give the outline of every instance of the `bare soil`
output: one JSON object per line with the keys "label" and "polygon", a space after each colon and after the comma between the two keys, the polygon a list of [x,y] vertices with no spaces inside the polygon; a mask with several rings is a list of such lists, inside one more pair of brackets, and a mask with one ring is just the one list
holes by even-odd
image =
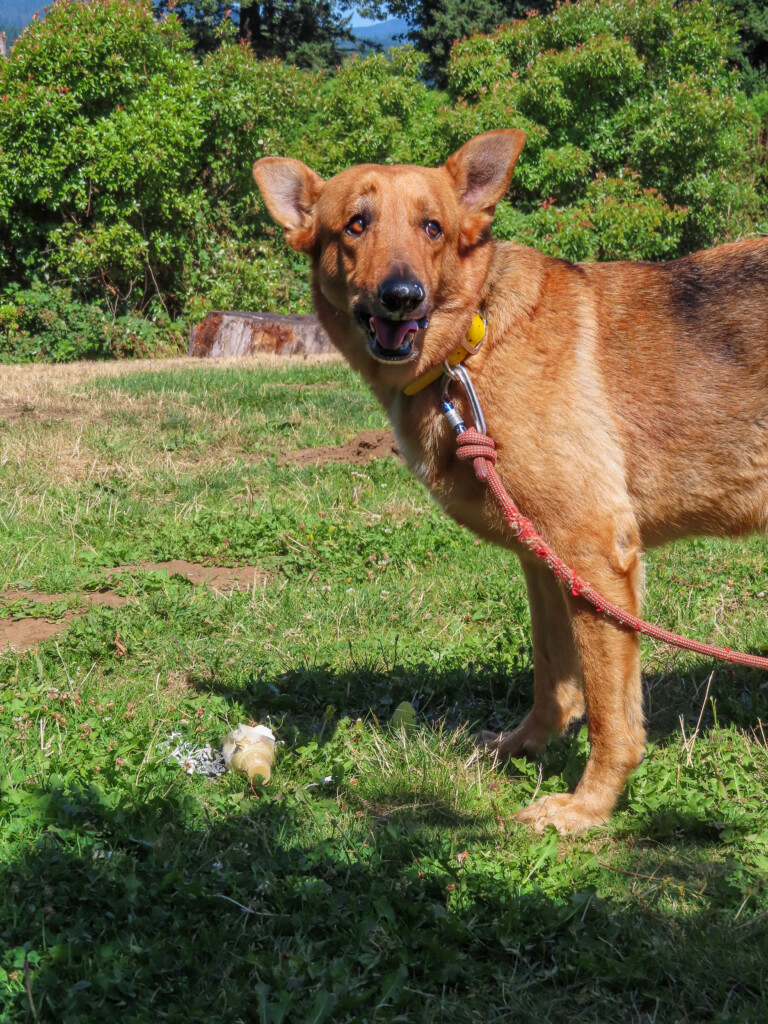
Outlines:
{"label": "bare soil", "polygon": [[[22,599],[43,604],[53,604],[66,599],[68,595],[16,590],[0,591],[0,655],[7,650],[24,651],[62,632],[73,619],[83,616],[93,606],[121,607],[128,602],[128,598],[107,588],[78,595],[87,607],[68,610],[54,621],[39,617],[15,620],[3,615],[2,604]],[[205,585],[215,592],[229,594],[263,585],[268,577],[252,566],[229,568],[203,565],[177,559],[159,563],[142,562],[137,566],[118,566],[108,571],[107,575],[135,572],[137,568],[146,571],[163,571],[170,575],[179,574],[197,585]]]}
{"label": "bare soil", "polygon": [[[252,566],[228,567],[207,566],[178,559],[159,563],[143,562],[137,567],[145,571],[165,571],[169,576],[176,574],[183,576],[193,583],[207,586],[212,590],[219,593],[229,593],[251,589],[265,581],[266,575]],[[136,571],[134,566],[123,566],[110,570],[111,573]]]}
{"label": "bare soil", "polygon": [[[7,650],[23,651],[62,632],[71,620],[87,613],[87,609],[69,609],[62,617],[52,621],[42,618],[27,618],[15,620],[0,617],[0,655]],[[105,605],[109,607],[118,607],[127,603],[127,598],[109,590],[105,590],[81,595],[85,603],[89,606]],[[65,595],[54,595],[25,591],[10,591],[0,592],[0,601],[13,601],[19,599],[25,599],[39,603],[53,603],[61,601]]]}
{"label": "bare soil", "polygon": [[374,458],[389,457],[402,457],[392,430],[366,430],[360,432],[352,439],[340,445],[329,445],[316,448],[301,449],[286,454],[280,460],[280,465],[291,464],[299,466],[316,465],[323,465],[333,462],[340,462],[364,465]]}

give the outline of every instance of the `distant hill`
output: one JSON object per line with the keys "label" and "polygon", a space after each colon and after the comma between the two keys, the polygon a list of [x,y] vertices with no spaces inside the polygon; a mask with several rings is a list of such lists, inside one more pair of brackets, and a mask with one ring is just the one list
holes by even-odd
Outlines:
{"label": "distant hill", "polygon": [[370,26],[352,27],[352,35],[358,39],[368,41],[382,47],[385,52],[392,47],[403,45],[403,41],[395,38],[396,36],[403,35],[408,31],[408,23],[402,19],[391,19],[384,22]]}

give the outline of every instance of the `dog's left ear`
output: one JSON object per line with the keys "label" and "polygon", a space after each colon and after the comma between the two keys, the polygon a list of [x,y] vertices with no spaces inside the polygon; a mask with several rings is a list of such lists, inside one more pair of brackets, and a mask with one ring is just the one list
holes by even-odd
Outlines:
{"label": "dog's left ear", "polygon": [[286,240],[291,247],[300,252],[310,252],[315,242],[316,232],[314,208],[324,183],[322,178],[300,161],[288,158],[264,157],[254,164],[253,173],[271,216],[284,230]]}
{"label": "dog's left ear", "polygon": [[520,130],[508,129],[488,132],[473,138],[449,158],[445,167],[453,181],[462,209],[461,241],[466,248],[474,245],[488,229],[493,219],[496,205],[508,189],[516,162],[523,148],[527,136]]}

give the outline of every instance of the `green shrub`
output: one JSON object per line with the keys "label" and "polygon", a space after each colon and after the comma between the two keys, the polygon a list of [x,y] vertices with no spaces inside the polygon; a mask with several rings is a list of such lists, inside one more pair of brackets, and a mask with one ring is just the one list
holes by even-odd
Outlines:
{"label": "green shrub", "polygon": [[[90,3],[57,1],[44,21],[31,25],[0,72],[0,281],[26,283],[35,275],[66,281],[77,298],[106,302],[115,315],[145,309],[156,300],[174,317],[186,311],[190,293],[197,295],[222,281],[269,249],[273,280],[285,285],[287,255],[281,243],[263,239],[262,217],[250,170],[253,161],[268,152],[282,152],[312,103],[313,78],[275,61],[257,62],[247,49],[227,44],[199,64],[193,60],[188,41],[175,18],[155,22],[149,3],[132,0],[94,0]],[[228,291],[252,302],[254,289],[229,287]],[[257,289],[263,302],[276,301],[267,286]]]}
{"label": "green shrub", "polygon": [[[682,3],[671,0],[586,0],[581,3],[563,3],[548,18],[534,18],[456,44],[449,69],[449,89],[455,103],[464,102],[484,128],[536,124],[533,147],[527,144],[515,173],[512,194],[518,204],[514,233],[519,234],[526,216],[531,220],[523,233],[546,243],[550,223],[572,226],[563,248],[601,259],[616,251],[650,259],[676,255],[751,231],[765,209],[757,105],[737,96],[739,81],[728,60],[736,41],[736,25],[718,0]],[[638,193],[611,206],[612,216],[627,217],[620,244],[613,228],[600,240],[605,181],[633,181],[637,173]],[[658,238],[648,229],[660,215]],[[594,228],[575,230],[586,216]],[[509,216],[501,232],[512,231]]]}
{"label": "green shrub", "polygon": [[[528,136],[508,201],[500,205],[495,232],[574,259],[667,258],[749,232],[768,220],[760,139],[768,116],[767,94],[739,95],[740,78],[728,61],[737,41],[735,24],[719,0],[583,0],[455,44],[447,72],[446,94],[424,83],[424,56],[409,48],[343,64],[335,74],[308,73],[275,60],[258,61],[247,47],[227,43],[198,60],[175,16],[155,20],[150,0],[57,0],[43,21],[31,24],[0,68],[0,287],[26,291],[24,322],[6,310],[4,352],[9,359],[11,335],[19,355],[108,354],[121,348],[113,329],[122,316],[147,317],[149,342],[131,327],[125,350],[154,346],[161,321],[200,316],[211,307],[305,311],[310,305],[305,263],[289,250],[268,217],[252,180],[251,164],[266,154],[297,156],[326,177],[357,161],[440,163],[475,133],[516,126]],[[48,327],[28,310],[58,311]],[[67,322],[78,338],[68,344],[61,335]]]}
{"label": "green shrub", "polygon": [[0,70],[0,145],[6,157],[0,189],[9,198],[5,214],[8,242],[0,272],[18,281],[27,265],[65,277],[81,297],[104,296],[127,307],[146,304],[152,293],[174,291],[174,276],[183,259],[183,233],[179,230],[200,201],[192,184],[197,176],[196,154],[202,137],[202,118],[188,42],[175,19],[156,24],[148,5],[127,0],[95,0],[89,4],[58,1],[43,20],[29,26]]}
{"label": "green shrub", "polygon": [[443,155],[436,134],[436,113],[444,98],[441,93],[427,87],[420,77],[426,57],[409,47],[392,50],[390,59],[377,54],[362,60],[356,58],[343,65],[337,75],[327,80],[320,94],[320,109],[304,132],[294,153],[309,163],[322,175],[331,175],[354,163],[438,163]]}
{"label": "green shrub", "polygon": [[0,293],[0,362],[42,361],[53,362],[121,356],[145,356],[179,350],[183,342],[180,333],[161,312],[153,317],[126,315],[114,318],[95,303],[85,303],[74,298],[70,289],[59,286],[49,286],[35,280],[28,289],[12,285]]}
{"label": "green shrub", "polygon": [[533,246],[545,252],[574,261],[593,260],[661,260],[674,258],[679,252],[686,211],[678,208],[670,208],[656,189],[642,189],[637,173],[615,178],[600,175],[588,185],[582,200],[561,208],[549,200],[544,200],[533,212],[526,214],[507,202],[499,204],[495,224],[496,236]]}

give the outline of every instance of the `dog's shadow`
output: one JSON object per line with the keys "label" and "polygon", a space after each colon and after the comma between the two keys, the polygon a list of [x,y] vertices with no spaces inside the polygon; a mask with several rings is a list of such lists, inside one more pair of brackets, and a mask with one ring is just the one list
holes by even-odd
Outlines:
{"label": "dog's shadow", "polygon": [[[386,671],[362,668],[340,673],[325,665],[302,668],[273,678],[253,677],[237,688],[206,678],[191,681],[204,692],[215,692],[234,702],[253,719],[281,725],[280,734],[290,750],[312,743],[320,747],[333,740],[339,719],[364,719],[383,730],[399,701],[410,700],[417,706],[422,726],[436,730],[440,744],[458,736],[466,749],[479,728],[492,722],[511,727],[526,713],[534,681],[529,665],[512,672],[500,665],[438,670],[422,664],[409,669],[394,664]],[[653,755],[632,774],[616,810],[631,810],[633,835],[649,842],[718,843],[722,837],[722,823],[714,823],[698,797],[724,784],[716,764],[702,761],[703,751],[730,746],[736,732],[751,733],[756,744],[768,747],[759,731],[765,712],[767,683],[762,672],[744,667],[704,661],[689,666],[674,657],[661,673],[647,673],[643,680],[648,717],[649,748],[674,751],[664,759],[663,770],[676,776],[675,786],[660,782]],[[419,785],[395,775],[377,785],[382,820],[396,820],[409,830],[434,823],[456,828],[468,826],[467,818],[433,787],[427,796]],[[580,721],[533,760],[541,783],[558,778],[562,788],[573,790],[581,777],[589,754],[587,730]],[[498,762],[498,771],[512,782],[523,781],[519,762]],[[731,819],[742,819],[751,827],[749,808],[734,800]],[[742,768],[737,764],[729,769],[736,780]],[[478,746],[477,757],[493,758]],[[522,795],[532,787],[521,786]]]}
{"label": "dog's shadow", "polygon": [[[235,681],[214,676],[194,676],[188,681],[202,693],[215,693],[240,706],[253,720],[277,722],[284,730],[283,739],[325,742],[332,736],[335,724],[340,718],[373,720],[385,725],[400,702],[412,702],[421,722],[474,731],[511,729],[529,712],[533,698],[533,670],[525,655],[521,664],[503,662],[439,668],[421,663],[413,665],[361,666],[340,671],[324,663],[297,668],[275,675],[256,674]],[[686,662],[673,651],[662,670],[646,670],[641,678],[648,740],[658,746],[690,739],[715,727],[733,727],[751,731],[768,718],[768,676],[759,670],[717,661]],[[562,740],[553,742],[572,760],[576,755],[573,741],[587,719],[573,723]]]}

